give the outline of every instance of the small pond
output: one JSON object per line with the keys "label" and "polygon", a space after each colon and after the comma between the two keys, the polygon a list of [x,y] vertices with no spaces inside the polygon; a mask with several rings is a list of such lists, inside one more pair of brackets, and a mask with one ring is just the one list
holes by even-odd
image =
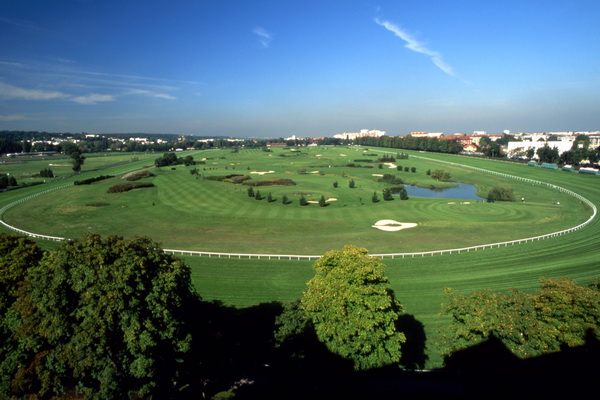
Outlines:
{"label": "small pond", "polygon": [[407,185],[404,186],[407,191],[408,196],[436,198],[456,199],[485,200],[485,199],[476,195],[477,188],[474,185],[462,183],[457,183],[458,186],[446,188],[435,188],[433,189]]}

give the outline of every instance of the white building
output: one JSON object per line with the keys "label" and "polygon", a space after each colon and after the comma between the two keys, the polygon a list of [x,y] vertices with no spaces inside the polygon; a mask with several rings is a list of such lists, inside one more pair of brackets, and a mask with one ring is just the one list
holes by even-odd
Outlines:
{"label": "white building", "polygon": [[534,158],[537,158],[537,150],[547,145],[552,149],[557,148],[559,155],[567,151],[571,150],[575,137],[562,137],[557,141],[535,140],[511,141],[507,143],[507,153],[509,157],[514,156],[523,156],[526,151],[530,149],[534,150]]}
{"label": "white building", "polygon": [[386,135],[386,131],[374,130],[363,129],[359,132],[355,132],[351,133],[346,132],[332,136],[335,138],[342,139],[346,139],[353,140],[360,137],[380,137]]}

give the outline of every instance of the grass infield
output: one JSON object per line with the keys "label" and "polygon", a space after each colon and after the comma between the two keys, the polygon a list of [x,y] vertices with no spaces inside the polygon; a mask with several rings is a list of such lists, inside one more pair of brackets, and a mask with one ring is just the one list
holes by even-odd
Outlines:
{"label": "grass infield", "polygon": [[[299,154],[283,148],[267,153],[260,150],[242,150],[238,153],[222,150],[191,153],[197,161],[206,157],[205,164],[188,167],[153,169],[155,187],[110,195],[106,192],[125,172],[151,165],[155,156],[132,162],[105,157],[106,170],[87,172],[87,159],[82,173],[76,179],[114,173],[115,178],[85,186],[62,189],[30,200],[8,210],[3,220],[22,229],[55,236],[79,237],[83,231],[125,235],[149,235],[167,248],[257,253],[318,254],[350,244],[367,248],[371,253],[422,251],[466,246],[534,236],[575,226],[588,218],[592,212],[576,199],[540,185],[533,185],[414,158],[396,161],[396,165],[416,167],[415,173],[377,167],[379,163],[358,162],[361,168],[346,166],[356,159],[376,159],[386,154],[395,156],[399,152],[465,164],[555,184],[575,191],[600,206],[600,183],[597,176],[551,170],[498,161],[430,153],[337,147],[305,149]],[[468,253],[419,258],[385,259],[386,269],[396,295],[408,313],[422,323],[427,337],[428,367],[441,366],[441,360],[435,346],[436,328],[446,320],[438,315],[444,286],[463,294],[478,289],[507,290],[513,287],[533,292],[538,286],[539,278],[568,276],[585,285],[600,272],[600,223],[596,220],[574,233],[537,242]],[[299,297],[313,274],[311,262],[302,261],[183,257],[192,268],[194,285],[205,300],[219,300],[229,305],[244,307],[272,301],[289,301]],[[525,202],[450,204],[451,200],[418,198],[372,203],[371,196],[389,185],[377,182],[373,174],[393,173],[408,183],[424,186],[435,184],[425,172],[439,168],[449,171],[456,181],[475,184],[483,197],[495,183],[512,186],[517,198],[525,197]],[[251,174],[253,180],[269,178],[291,178],[297,186],[257,187],[265,197],[270,193],[278,200],[272,203],[247,197],[245,186],[196,178],[189,172],[196,167],[201,175],[248,174],[253,171],[276,171],[265,175]],[[418,227],[395,232],[382,232],[370,226],[380,218],[419,223]],[[1,205],[67,181],[59,180],[52,183],[0,194]],[[335,198],[326,208],[313,204],[302,208],[297,202],[302,194],[308,199]],[[284,194],[293,202],[287,205],[280,203]],[[350,189],[348,183],[355,179],[356,188]],[[42,242],[44,247],[51,248],[55,243]],[[28,168],[42,169],[32,164]]]}

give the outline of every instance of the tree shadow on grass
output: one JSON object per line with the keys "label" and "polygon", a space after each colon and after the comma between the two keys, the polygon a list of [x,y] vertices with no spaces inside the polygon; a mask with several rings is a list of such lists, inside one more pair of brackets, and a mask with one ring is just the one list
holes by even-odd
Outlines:
{"label": "tree shadow on grass", "polygon": [[445,370],[457,376],[469,398],[508,398],[512,399],[549,398],[598,398],[597,380],[600,373],[598,362],[600,358],[600,343],[592,332],[588,331],[585,344],[577,347],[566,347],[558,352],[527,359],[521,359],[516,356],[495,336],[479,344],[457,352],[445,359]]}

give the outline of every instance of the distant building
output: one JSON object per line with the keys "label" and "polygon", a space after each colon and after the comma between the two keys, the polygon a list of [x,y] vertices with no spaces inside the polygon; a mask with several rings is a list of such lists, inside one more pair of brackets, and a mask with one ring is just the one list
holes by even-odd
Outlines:
{"label": "distant building", "polygon": [[411,132],[410,135],[414,137],[428,137],[439,138],[443,136],[443,132],[436,133],[418,132]]}
{"label": "distant building", "polygon": [[364,129],[359,132],[354,132],[350,133],[346,132],[339,134],[334,135],[333,137],[338,139],[342,139],[353,140],[357,138],[364,137],[380,137],[386,135],[386,131],[374,130]]}

